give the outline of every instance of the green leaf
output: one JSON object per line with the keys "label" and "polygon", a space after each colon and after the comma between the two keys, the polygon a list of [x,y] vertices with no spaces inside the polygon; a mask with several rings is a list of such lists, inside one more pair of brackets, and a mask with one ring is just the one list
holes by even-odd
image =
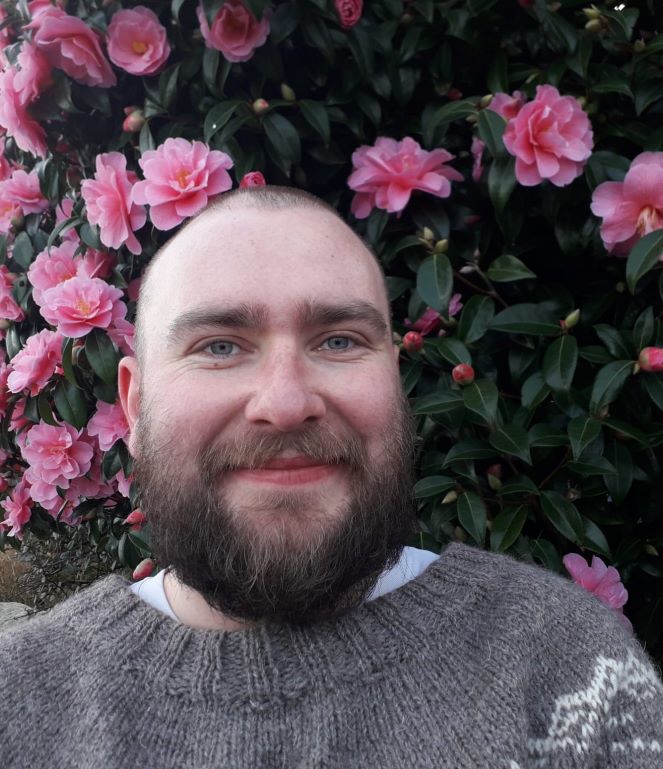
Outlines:
{"label": "green leaf", "polygon": [[435,415],[447,413],[457,409],[463,407],[464,403],[461,394],[455,390],[448,390],[446,391],[439,391],[419,398],[411,399],[411,410],[414,415]]}
{"label": "green leaf", "polygon": [[458,120],[463,120],[470,115],[476,114],[477,108],[473,99],[467,99],[465,100],[451,101],[437,110],[432,112],[422,127],[423,141],[425,146],[430,146],[433,140],[433,136],[436,130]]}
{"label": "green leaf", "polygon": [[400,369],[402,384],[405,395],[408,395],[414,388],[418,382],[423,372],[423,367],[421,361],[416,360],[402,361],[401,364]]}
{"label": "green leaf", "polygon": [[455,479],[447,476],[430,476],[422,479],[417,482],[414,487],[414,495],[418,499],[436,496],[452,489],[456,484]]}
{"label": "green leaf", "polygon": [[23,231],[16,236],[12,253],[12,258],[23,270],[27,271],[34,255],[34,251],[32,243],[27,233]]}
{"label": "green leaf", "polygon": [[516,185],[515,168],[515,158],[508,156],[500,156],[493,161],[490,167],[488,178],[488,190],[491,201],[498,217],[501,217]]}
{"label": "green leaf", "polygon": [[54,416],[48,400],[48,395],[47,390],[43,389],[39,394],[37,398],[37,407],[38,413],[42,421],[52,426],[57,426],[57,422]]}
{"label": "green leaf", "polygon": [[74,386],[78,386],[78,384],[73,366],[72,355],[73,352],[74,338],[64,338],[62,345],[62,366],[64,375],[69,382]]}
{"label": "green leaf", "polygon": [[461,313],[457,328],[458,337],[466,344],[470,344],[481,339],[484,335],[495,313],[495,306],[493,300],[486,296],[481,296],[475,295],[466,302]]}
{"label": "green leaf", "polygon": [[566,467],[569,471],[582,476],[603,475],[610,475],[616,472],[615,468],[608,460],[603,457],[598,456],[594,456],[586,459],[581,459],[573,462],[569,462]]}
{"label": "green leaf", "polygon": [[598,438],[601,433],[601,423],[591,417],[583,416],[579,416],[574,418],[570,421],[567,429],[574,458],[577,459],[588,445]]}
{"label": "green leaf", "polygon": [[663,252],[663,230],[656,230],[641,238],[630,251],[626,265],[626,280],[631,294],[635,294],[635,288],[638,280],[655,266]]}
{"label": "green leaf", "polygon": [[485,540],[486,524],[486,510],[485,505],[481,498],[476,494],[472,492],[467,492],[459,496],[457,503],[457,509],[459,522],[479,546],[483,546]]}
{"label": "green leaf", "polygon": [[490,109],[482,109],[478,115],[478,122],[477,126],[479,135],[494,158],[501,157],[506,155],[506,150],[502,139],[506,125],[506,121],[498,114]]}
{"label": "green leaf", "polygon": [[620,360],[606,365],[600,370],[595,379],[590,398],[590,414],[596,415],[600,412],[602,408],[610,403],[617,397],[627,378],[631,375],[633,367],[633,361],[628,361]]}
{"label": "green leaf", "polygon": [[653,309],[650,305],[641,313],[634,324],[633,335],[633,342],[635,350],[639,351],[652,343],[654,332],[654,316]]}
{"label": "green leaf", "polygon": [[612,560],[612,555],[609,544],[603,532],[594,522],[583,516],[585,547],[606,557]]}
{"label": "green leaf", "polygon": [[606,488],[615,503],[620,504],[626,499],[631,488],[634,476],[634,467],[632,455],[628,448],[618,441],[612,441],[607,444],[605,452],[607,457],[612,463],[616,471],[615,473],[606,474],[603,478]]}
{"label": "green leaf", "polygon": [[442,467],[446,467],[453,462],[478,460],[491,458],[496,456],[495,450],[487,443],[478,439],[467,439],[454,444],[447,454],[443,463]]}
{"label": "green leaf", "polygon": [[412,287],[412,282],[410,279],[391,276],[387,276],[385,279],[389,301],[391,302],[401,296],[404,292]]}
{"label": "green leaf", "polygon": [[496,315],[490,325],[494,330],[510,333],[517,333],[539,335],[558,335],[560,331],[559,319],[551,307],[546,304],[536,304],[524,303],[511,306],[503,310]]}
{"label": "green leaf", "polygon": [[531,552],[533,558],[546,568],[553,572],[559,572],[562,567],[562,561],[560,556],[555,547],[548,540],[542,539],[538,539],[532,543]]}
{"label": "green leaf", "polygon": [[603,346],[597,345],[589,345],[579,349],[579,357],[591,363],[599,365],[603,365],[612,361],[613,357],[609,353]]}
{"label": "green leaf", "polygon": [[87,423],[87,405],[81,390],[76,386],[65,380],[61,380],[54,390],[54,401],[59,414],[63,420],[79,430],[83,428]]}
{"label": "green leaf", "polygon": [[85,344],[85,350],[86,356],[94,372],[105,382],[110,384],[115,382],[117,374],[118,357],[113,343],[104,331],[96,329],[88,334]]}
{"label": "green leaf", "polygon": [[292,164],[300,162],[301,148],[299,134],[290,121],[276,112],[270,112],[263,118],[263,125],[268,141],[272,146],[277,156],[281,161],[283,169],[289,171]]}
{"label": "green leaf", "polygon": [[593,327],[597,334],[610,353],[614,358],[623,359],[628,358],[633,354],[627,345],[622,333],[612,326],[605,324],[598,324]]}
{"label": "green leaf", "polygon": [[521,401],[524,407],[528,409],[533,409],[541,403],[547,398],[551,391],[547,384],[545,383],[541,372],[537,371],[526,379],[521,390]]}
{"label": "green leaf", "polygon": [[446,314],[453,288],[453,271],[448,257],[443,254],[436,254],[425,259],[417,271],[417,291],[427,305],[442,314]]}
{"label": "green leaf", "polygon": [[528,432],[530,448],[553,448],[567,446],[569,442],[568,436],[564,433],[547,424],[541,423],[530,428]]}
{"label": "green leaf", "polygon": [[104,246],[101,242],[99,235],[99,231],[96,225],[92,225],[85,221],[81,226],[79,233],[81,239],[85,245],[96,250],[104,250]]}
{"label": "green leaf", "polygon": [[502,453],[513,455],[531,465],[531,459],[529,447],[529,436],[525,429],[519,425],[515,424],[511,424],[497,428],[489,435],[489,441],[493,447]]}
{"label": "green leaf", "polygon": [[495,282],[508,282],[532,278],[536,278],[536,276],[522,261],[511,255],[504,255],[495,259],[487,269],[486,274],[489,279]]}
{"label": "green leaf", "polygon": [[542,369],[545,381],[553,391],[569,391],[577,365],[578,355],[578,346],[575,337],[568,335],[562,335],[549,346],[544,356]]}
{"label": "green leaf", "polygon": [[553,491],[543,491],[540,498],[543,512],[546,517],[559,533],[572,542],[582,546],[584,541],[584,523],[574,504],[558,493]]}
{"label": "green leaf", "polygon": [[310,100],[304,99],[298,102],[302,115],[309,125],[320,134],[325,144],[328,145],[331,138],[331,131],[329,118],[326,109],[322,103]]}
{"label": "green leaf", "polygon": [[498,493],[502,497],[529,495],[539,495],[539,489],[529,476],[521,475],[513,478],[502,486]]}
{"label": "green leaf", "polygon": [[498,403],[498,390],[496,384],[492,380],[486,379],[478,380],[467,386],[463,387],[462,391],[464,404],[466,408],[482,417],[488,424],[493,424],[495,421]]}
{"label": "green leaf", "polygon": [[266,8],[269,6],[270,0],[245,0],[247,6],[250,11],[256,18],[256,19],[261,20],[264,14]]}
{"label": "green leaf", "polygon": [[656,406],[663,412],[663,374],[644,372],[641,377],[641,381],[644,383],[644,387],[649,397]]}
{"label": "green leaf", "polygon": [[513,508],[506,508],[496,516],[492,523],[490,537],[490,542],[491,550],[499,552],[505,552],[517,540],[527,519],[527,507],[523,505]]}
{"label": "green leaf", "polygon": [[205,142],[209,142],[212,137],[225,126],[233,115],[241,102],[238,100],[222,101],[210,109],[205,118],[204,125],[204,138]]}
{"label": "green leaf", "polygon": [[471,354],[462,342],[454,338],[445,337],[440,339],[433,340],[429,343],[432,348],[436,350],[443,359],[447,361],[453,366],[463,363],[471,364]]}
{"label": "green leaf", "polygon": [[159,99],[160,103],[166,110],[170,110],[173,105],[176,96],[178,92],[178,79],[181,66],[180,62],[164,70],[159,78]]}

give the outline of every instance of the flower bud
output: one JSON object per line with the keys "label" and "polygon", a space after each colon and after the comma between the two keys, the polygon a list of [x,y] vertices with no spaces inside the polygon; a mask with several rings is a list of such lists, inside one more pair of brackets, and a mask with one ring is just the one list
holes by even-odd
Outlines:
{"label": "flower bud", "polygon": [[265,186],[266,184],[265,178],[261,172],[253,171],[255,172],[246,173],[240,182],[239,187],[243,188],[259,186]]}
{"label": "flower bud", "polygon": [[409,331],[403,337],[403,348],[409,353],[419,353],[423,347],[424,343],[422,335],[416,331]]}
{"label": "flower bud", "polygon": [[257,98],[252,104],[252,108],[255,114],[260,115],[265,113],[269,109],[269,105],[268,101],[263,98]]}
{"label": "flower bud", "polygon": [[493,491],[497,491],[502,488],[502,483],[501,479],[502,475],[502,464],[496,463],[487,468],[486,474],[488,483],[490,487]]}
{"label": "flower bud", "polygon": [[479,103],[479,107],[482,108],[486,108],[489,106],[493,99],[493,95],[494,94],[490,93],[485,95],[480,99]]}
{"label": "flower bud", "polygon": [[142,110],[136,110],[127,115],[122,124],[123,131],[130,133],[136,133],[141,130],[146,121],[145,115]]}
{"label": "flower bud", "polygon": [[644,548],[643,548],[645,552],[649,555],[656,556],[660,555],[659,554],[658,550],[653,545],[649,544],[645,544]]}
{"label": "flower bud", "polygon": [[0,476],[0,493],[4,492],[8,489],[8,484],[7,480],[4,476]]}
{"label": "flower bud", "polygon": [[622,281],[620,281],[616,283],[615,288],[616,292],[619,293],[623,293],[626,289],[626,284]]}
{"label": "flower bud", "polygon": [[588,32],[593,33],[601,33],[604,29],[604,25],[601,19],[592,19],[585,24],[585,28]]}
{"label": "flower bud", "polygon": [[131,525],[137,525],[142,526],[147,520],[145,515],[139,508],[135,508],[125,519],[125,523]]}
{"label": "flower bud", "polygon": [[412,22],[414,20],[414,16],[411,14],[406,12],[401,16],[400,23],[404,26],[409,26]]}
{"label": "flower bud", "polygon": [[428,227],[424,227],[422,233],[422,238],[428,243],[432,243],[435,238],[433,231]]}
{"label": "flower bud", "polygon": [[22,230],[24,223],[24,217],[23,212],[18,208],[15,213],[11,216],[10,223],[12,228],[16,231]]}
{"label": "flower bud", "polygon": [[132,581],[139,581],[151,575],[155,567],[154,561],[150,558],[146,558],[137,565],[133,571],[132,576]]}
{"label": "flower bud", "polygon": [[568,314],[564,320],[560,321],[561,328],[565,331],[570,329],[576,326],[579,320],[580,316],[580,309],[576,309]]}
{"label": "flower bud", "polygon": [[583,14],[585,15],[588,20],[593,20],[601,18],[601,11],[594,6],[590,6],[592,7],[582,9]]}
{"label": "flower bud", "polygon": [[459,100],[463,97],[463,93],[457,87],[453,87],[448,90],[446,97],[453,101]]}
{"label": "flower bud", "polygon": [[123,110],[125,116],[129,116],[132,113],[141,109],[139,105],[129,105],[131,106],[124,107]]}
{"label": "flower bud", "polygon": [[5,319],[0,319],[0,331],[6,331],[10,326],[11,325],[9,320]]}
{"label": "flower bud", "polygon": [[639,355],[638,362],[640,369],[646,372],[659,372],[663,371],[663,348],[653,347],[647,347],[642,349]]}
{"label": "flower bud", "polygon": [[581,492],[576,488],[572,487],[567,490],[566,497],[567,499],[573,502],[581,497]]}
{"label": "flower bud", "polygon": [[449,504],[454,502],[458,499],[458,495],[455,490],[451,490],[445,495],[441,501],[441,504]]}
{"label": "flower bud", "polygon": [[468,364],[462,363],[455,366],[452,370],[452,377],[455,382],[461,385],[469,385],[474,381],[475,375],[473,367]]}
{"label": "flower bud", "polygon": [[642,53],[646,48],[646,44],[644,40],[640,39],[639,39],[634,42],[633,47],[633,51],[636,53]]}
{"label": "flower bud", "polygon": [[434,249],[435,254],[445,254],[448,250],[448,239],[444,239],[438,240],[435,244]]}
{"label": "flower bud", "polygon": [[282,98],[286,101],[291,103],[296,101],[296,95],[294,91],[290,86],[283,82],[280,87]]}

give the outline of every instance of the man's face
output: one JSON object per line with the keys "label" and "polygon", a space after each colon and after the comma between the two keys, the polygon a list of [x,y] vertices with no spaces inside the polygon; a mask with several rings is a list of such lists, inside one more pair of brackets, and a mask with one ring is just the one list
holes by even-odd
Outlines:
{"label": "man's face", "polygon": [[411,496],[412,433],[398,376],[397,361],[389,331],[387,302],[379,269],[351,231],[325,211],[303,208],[291,211],[249,209],[207,213],[187,228],[160,258],[152,281],[145,327],[145,357],[140,374],[134,361],[121,364],[120,392],[132,429],[130,445],[135,461],[142,506],[151,522],[153,545],[160,562],[171,565],[182,582],[199,591],[212,606],[237,619],[305,622],[355,605],[371,589],[382,570],[395,562],[414,524]]}

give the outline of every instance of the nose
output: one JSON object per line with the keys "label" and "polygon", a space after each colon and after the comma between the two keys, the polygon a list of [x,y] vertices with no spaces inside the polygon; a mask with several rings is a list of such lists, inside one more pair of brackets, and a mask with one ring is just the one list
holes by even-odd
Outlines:
{"label": "nose", "polygon": [[279,350],[267,360],[254,381],[253,391],[245,407],[245,418],[251,423],[271,426],[280,431],[286,432],[296,430],[304,424],[316,421],[324,417],[326,410],[325,401],[313,381],[312,373],[296,350]]}

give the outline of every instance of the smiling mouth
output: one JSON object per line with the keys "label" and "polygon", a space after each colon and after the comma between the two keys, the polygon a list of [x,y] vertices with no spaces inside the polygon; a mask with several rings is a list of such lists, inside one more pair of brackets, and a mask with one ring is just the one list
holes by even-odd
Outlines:
{"label": "smiling mouth", "polygon": [[280,485],[296,485],[314,483],[325,479],[337,471],[338,465],[323,464],[317,460],[307,457],[301,456],[287,458],[283,457],[273,458],[259,468],[240,468],[232,471],[233,476],[241,480]]}

